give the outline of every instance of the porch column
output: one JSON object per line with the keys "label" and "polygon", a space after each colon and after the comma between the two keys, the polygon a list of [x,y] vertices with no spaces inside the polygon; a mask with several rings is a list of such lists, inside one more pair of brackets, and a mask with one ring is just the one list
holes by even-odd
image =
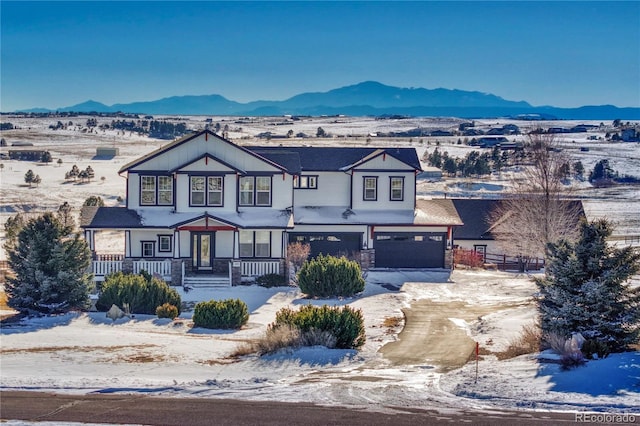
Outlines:
{"label": "porch column", "polygon": [[91,251],[91,252],[95,254],[95,231],[93,230],[85,230],[84,233],[84,237],[87,243],[88,247]]}
{"label": "porch column", "polygon": [[126,258],[130,258],[131,256],[131,235],[130,230],[125,230],[125,256]]}
{"label": "porch column", "polygon": [[181,257],[180,252],[181,241],[180,240],[180,231],[176,229],[174,232],[173,243],[173,257],[177,259]]}

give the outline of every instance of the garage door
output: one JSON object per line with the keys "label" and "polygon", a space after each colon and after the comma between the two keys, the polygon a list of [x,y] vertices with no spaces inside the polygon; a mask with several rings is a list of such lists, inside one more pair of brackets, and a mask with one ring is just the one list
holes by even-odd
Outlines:
{"label": "garage door", "polygon": [[342,255],[349,255],[360,250],[362,233],[289,233],[289,243],[297,242],[310,244],[311,252],[309,257],[315,257],[320,254],[337,256]]}
{"label": "garage door", "polygon": [[375,249],[375,267],[400,268],[440,268],[444,267],[444,260],[446,233],[383,233],[375,233],[374,247]]}

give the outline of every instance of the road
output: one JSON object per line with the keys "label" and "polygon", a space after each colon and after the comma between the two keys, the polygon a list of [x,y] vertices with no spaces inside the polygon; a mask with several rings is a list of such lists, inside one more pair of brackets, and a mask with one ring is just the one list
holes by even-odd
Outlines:
{"label": "road", "polygon": [[481,426],[506,425],[516,424],[520,426],[533,425],[566,424],[574,422],[575,415],[570,413],[517,412],[497,411],[474,412],[466,411],[453,412],[449,410],[442,412],[402,407],[382,407],[380,412],[358,410],[354,408],[316,405],[304,403],[294,403],[195,398],[166,398],[135,395],[107,395],[103,394],[75,395],[6,391],[0,393],[0,419],[5,420],[22,420],[30,422],[74,422],[116,424],[132,424],[174,426],[209,426],[288,425],[322,426],[329,425],[347,425],[351,426],[382,425],[405,426],[466,423]]}

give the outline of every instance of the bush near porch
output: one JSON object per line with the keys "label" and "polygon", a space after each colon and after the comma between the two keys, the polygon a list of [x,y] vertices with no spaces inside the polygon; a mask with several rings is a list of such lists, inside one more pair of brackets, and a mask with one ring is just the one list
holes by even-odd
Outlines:
{"label": "bush near porch", "polygon": [[337,296],[348,297],[364,291],[365,284],[359,264],[344,257],[325,256],[321,254],[319,256],[304,263],[298,274],[298,284],[301,291],[311,297],[332,297]]}
{"label": "bush near porch", "polygon": [[95,307],[101,311],[106,311],[114,304],[122,309],[127,303],[131,313],[142,314],[156,315],[156,308],[166,303],[173,305],[179,308],[181,305],[181,300],[180,295],[165,282],[160,279],[148,275],[136,274],[126,274],[122,272],[118,272],[107,275],[101,287],[101,292]]}
{"label": "bush near porch", "polygon": [[248,308],[245,302],[238,299],[229,299],[219,301],[213,300],[206,302],[200,302],[195,305],[193,316],[193,322],[195,327],[200,327],[212,329],[239,329],[248,322],[249,316]]}

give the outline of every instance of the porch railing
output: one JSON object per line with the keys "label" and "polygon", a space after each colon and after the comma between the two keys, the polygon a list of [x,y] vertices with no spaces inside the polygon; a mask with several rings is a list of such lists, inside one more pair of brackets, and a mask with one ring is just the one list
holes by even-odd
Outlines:
{"label": "porch railing", "polygon": [[157,261],[151,261],[142,260],[138,261],[133,261],[133,273],[138,274],[143,270],[147,272],[152,275],[156,274],[162,277],[164,280],[169,281],[171,280],[171,260]]}
{"label": "porch railing", "polygon": [[106,275],[115,272],[122,271],[123,265],[123,261],[119,260],[94,260],[92,273],[93,271],[95,281],[104,281]]}
{"label": "porch railing", "polygon": [[[166,281],[170,281],[172,277],[171,272],[171,261],[169,260],[158,261],[144,260],[137,261],[133,261],[133,272],[139,274],[142,269],[152,275],[156,274],[162,277]],[[92,264],[92,270],[95,281],[104,281],[106,275],[123,270],[123,260],[94,260]]]}
{"label": "porch railing", "polygon": [[241,263],[241,277],[256,277],[261,276],[267,274],[280,274],[280,261],[271,261],[267,260],[261,261],[244,261],[244,259]]}

